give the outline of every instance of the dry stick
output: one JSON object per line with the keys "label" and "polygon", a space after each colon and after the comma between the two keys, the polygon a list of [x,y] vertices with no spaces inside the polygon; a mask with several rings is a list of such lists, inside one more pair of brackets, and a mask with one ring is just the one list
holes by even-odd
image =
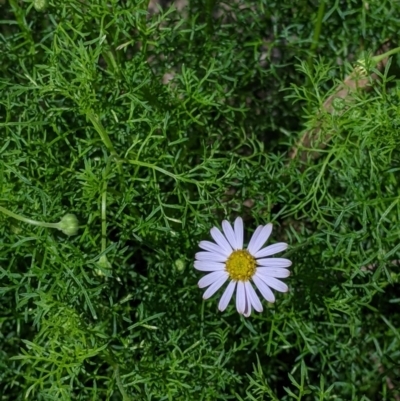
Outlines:
{"label": "dry stick", "polygon": [[[374,73],[367,77],[360,75],[360,68],[355,68],[351,74],[340,84],[334,94],[328,97],[323,106],[323,112],[320,112],[320,117],[325,112],[332,113],[334,109],[333,102],[336,98],[347,100],[349,104],[353,99],[352,95],[359,89],[371,90],[371,82],[378,80],[378,75]],[[306,161],[309,154],[314,160],[320,156],[320,152],[308,152],[304,150],[299,152],[299,147],[311,148],[314,141],[318,139],[322,123],[320,122],[316,127],[305,132],[304,134],[290,152],[289,156],[293,160],[297,155],[301,161]],[[386,57],[379,62],[376,67],[379,71],[383,71],[390,57]],[[377,51],[376,55],[380,55],[389,51],[390,43],[386,43]],[[325,140],[317,145],[319,149],[324,149],[332,137],[332,135],[326,135]],[[390,377],[386,375],[386,382],[389,389],[393,391],[395,387]],[[378,264],[369,264],[371,265],[361,267],[361,270],[374,270]],[[378,369],[381,374],[385,373],[383,366],[379,362]],[[394,397],[396,401],[400,401],[400,395],[395,392]],[[392,264],[399,264],[400,260],[394,260]]]}
{"label": "dry stick", "polygon": [[[342,99],[347,101],[347,104],[354,100],[353,95],[358,89],[369,90],[371,89],[371,81],[376,81],[378,78],[378,74],[372,73],[369,78],[362,74],[362,68],[355,68],[351,74],[345,78],[343,82],[339,84],[335,93],[328,97],[322,106],[323,110],[319,114],[319,120],[322,120],[324,112],[332,113],[334,110],[333,103],[336,98]],[[299,157],[301,161],[305,162],[310,155],[313,160],[317,158],[322,154],[317,151],[310,152],[306,150],[299,150],[302,148],[311,149],[314,143],[318,140],[321,130],[322,122],[319,122],[317,126],[305,132],[304,134],[291,150],[288,156],[292,159]],[[318,149],[324,149],[332,137],[332,135],[325,135],[324,140],[317,144]],[[383,71],[390,57],[387,57],[377,63],[376,67],[379,71]],[[381,55],[389,50],[390,45],[387,41],[377,52],[375,56]]]}

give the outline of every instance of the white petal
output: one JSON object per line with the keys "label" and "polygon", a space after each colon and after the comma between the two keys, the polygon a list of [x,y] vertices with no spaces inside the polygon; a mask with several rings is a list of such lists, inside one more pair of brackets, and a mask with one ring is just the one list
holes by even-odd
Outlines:
{"label": "white petal", "polygon": [[[271,223],[267,224],[268,225],[258,227],[256,231],[253,235],[249,244],[248,249],[251,255],[255,255],[261,248],[268,239],[272,231],[273,227]],[[258,229],[261,227],[261,230]]]}
{"label": "white petal", "polygon": [[255,253],[254,257],[256,258],[260,258],[276,254],[285,250],[288,248],[288,244],[281,242],[283,243],[278,243],[271,245],[268,246],[262,249]]}
{"label": "white petal", "polygon": [[232,280],[228,285],[223,294],[220,300],[218,307],[221,312],[225,310],[231,299],[236,286],[236,281],[234,281]]}
{"label": "white petal", "polygon": [[215,241],[224,251],[227,256],[229,256],[232,252],[232,248],[226,239],[218,228],[214,227],[210,230],[211,235]]}
{"label": "white petal", "polygon": [[245,312],[246,302],[246,297],[244,284],[242,281],[238,281],[237,285],[236,294],[236,307],[239,314],[243,314]]}
{"label": "white petal", "polygon": [[251,300],[249,299],[249,295],[245,289],[246,293],[246,301],[245,310],[243,314],[245,317],[249,317],[251,314],[252,308],[251,304]]}
{"label": "white petal", "polygon": [[289,259],[281,258],[268,258],[264,259],[258,259],[257,262],[258,265],[264,267],[268,267],[283,268],[288,267],[292,265],[292,263]]}
{"label": "white petal", "polygon": [[275,268],[263,267],[258,267],[257,270],[258,273],[263,275],[265,276],[279,278],[285,278],[289,276],[290,276],[290,271],[286,269]]}
{"label": "white petal", "polygon": [[247,281],[245,282],[243,282],[244,287],[245,299],[245,306],[243,314],[245,317],[249,317],[251,313],[252,308],[251,307],[251,300],[249,299],[249,295],[247,291],[247,287],[246,285]]}
{"label": "white petal", "polygon": [[228,221],[224,220],[222,223],[222,225],[223,231],[226,237],[233,249],[238,249],[237,245],[236,240],[235,234],[231,225]]}
{"label": "white petal", "polygon": [[247,250],[251,249],[250,248],[250,247],[254,247],[255,242],[257,239],[259,235],[263,228],[263,226],[258,226],[254,232],[252,236],[248,245]]}
{"label": "white petal", "polygon": [[195,254],[195,259],[202,261],[209,260],[207,261],[220,262],[226,262],[227,258],[224,256],[220,254],[208,252],[199,252]]}
{"label": "white petal", "polygon": [[199,247],[207,251],[214,253],[218,253],[223,255],[227,257],[231,254],[230,253],[226,253],[224,249],[218,245],[213,243],[209,241],[202,241],[199,243]]}
{"label": "white petal", "polygon": [[224,271],[215,271],[211,273],[206,275],[199,280],[198,285],[201,288],[208,287],[222,277],[228,277],[228,273]]}
{"label": "white petal", "polygon": [[262,304],[261,303],[259,299],[250,282],[248,280],[245,284],[247,297],[251,304],[257,312],[262,312],[263,310]]}
{"label": "white petal", "polygon": [[257,276],[266,284],[270,287],[280,292],[287,292],[288,290],[288,286],[284,283],[281,281],[276,279],[276,278],[264,276],[265,275],[259,275],[256,273]]}
{"label": "white petal", "polygon": [[272,303],[275,302],[275,297],[273,293],[270,288],[266,285],[256,273],[252,278],[255,284],[262,295],[267,301]]}
{"label": "white petal", "polygon": [[202,261],[195,261],[194,264],[194,268],[200,271],[220,271],[225,269],[225,264],[206,260]]}
{"label": "white petal", "polygon": [[241,217],[237,217],[234,223],[234,230],[236,239],[236,243],[237,249],[243,249],[243,221]]}
{"label": "white petal", "polygon": [[210,286],[208,288],[204,293],[203,295],[203,299],[207,299],[213,295],[226,281],[228,278],[228,274],[225,275],[218,279]]}

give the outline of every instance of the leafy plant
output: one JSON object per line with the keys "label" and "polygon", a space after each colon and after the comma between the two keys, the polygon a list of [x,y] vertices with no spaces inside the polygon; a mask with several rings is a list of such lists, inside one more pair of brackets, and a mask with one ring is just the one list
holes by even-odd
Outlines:
{"label": "leafy plant", "polygon": [[[398,105],[400,95],[396,53],[382,69],[370,62],[373,53],[385,43],[397,48],[400,5],[389,0],[320,2],[191,0],[185,3],[137,1],[0,1],[0,128],[1,132],[0,153],[0,392],[2,400],[332,400],[398,400],[400,339],[399,286],[399,165]],[[198,243],[225,218],[231,221],[238,215],[246,221],[247,241],[258,224],[274,223],[272,242],[284,241],[291,245],[285,255],[293,261],[290,291],[247,319],[238,315],[233,304],[223,313],[218,312],[216,297],[203,301],[196,284],[200,276],[192,267]],[[364,59],[369,90],[356,89],[326,109],[326,100],[333,98],[359,59]],[[66,215],[76,218],[66,222],[71,231],[54,230]],[[307,134],[313,138],[310,142],[301,141]]]}

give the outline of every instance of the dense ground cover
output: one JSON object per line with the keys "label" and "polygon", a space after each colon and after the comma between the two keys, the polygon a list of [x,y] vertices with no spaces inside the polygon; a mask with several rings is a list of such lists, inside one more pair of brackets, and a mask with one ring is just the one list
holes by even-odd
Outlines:
{"label": "dense ground cover", "polygon": [[[398,47],[400,3],[392,1],[234,1],[192,0],[175,4],[144,1],[2,1],[0,10],[0,400],[8,400],[396,400],[400,400],[400,311],[399,307],[400,161],[398,59],[396,55],[376,66],[371,56]],[[246,318],[238,314],[233,302],[222,314],[217,307],[220,293],[205,302],[196,284],[202,275],[192,267],[199,241],[209,239],[210,228],[242,215],[247,242],[258,225],[275,224],[269,243],[286,242],[290,245],[284,256],[292,260],[288,294],[276,293],[276,303],[263,302],[264,312]],[[77,216],[61,227],[58,223],[69,213]],[[354,89],[343,92],[344,81]]]}

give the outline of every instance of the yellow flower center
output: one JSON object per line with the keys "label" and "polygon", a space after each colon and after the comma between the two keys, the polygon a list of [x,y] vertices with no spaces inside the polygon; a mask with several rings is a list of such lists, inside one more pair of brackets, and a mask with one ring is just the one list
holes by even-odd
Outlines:
{"label": "yellow flower center", "polygon": [[226,263],[226,270],[232,280],[237,281],[248,281],[254,274],[256,270],[256,261],[254,257],[246,250],[236,250],[230,255]]}

